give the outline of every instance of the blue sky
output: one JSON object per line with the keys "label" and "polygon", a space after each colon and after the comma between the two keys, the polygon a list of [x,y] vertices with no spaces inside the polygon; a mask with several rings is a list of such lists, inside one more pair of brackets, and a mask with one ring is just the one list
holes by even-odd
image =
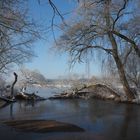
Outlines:
{"label": "blue sky", "polygon": [[[32,70],[36,69],[40,71],[46,78],[57,78],[60,76],[65,76],[69,74],[70,74],[68,63],[68,58],[66,54],[56,54],[53,50],[49,49],[53,46],[53,42],[52,33],[50,32],[45,34],[44,33],[44,37],[48,39],[44,40],[40,40],[35,43],[34,46],[37,57],[33,58],[31,62],[25,64],[26,67]],[[42,0],[41,4],[40,5],[34,0],[30,0],[29,6],[30,8],[30,14],[37,22],[39,21],[42,25],[42,23],[45,25],[44,28],[47,28],[49,25],[51,21],[52,14],[52,10],[47,3],[47,0]],[[55,1],[58,8],[63,13],[70,11],[75,7],[75,5],[69,1],[63,0],[54,0]],[[81,75],[85,75],[86,78],[85,62],[80,64],[76,64],[72,70],[71,69],[71,73],[76,73]],[[92,61],[91,63],[90,61],[90,75],[99,75],[100,73],[98,63],[96,63]],[[60,19],[56,18],[56,22],[60,21],[58,20]],[[55,34],[58,35],[58,33],[56,30]]]}

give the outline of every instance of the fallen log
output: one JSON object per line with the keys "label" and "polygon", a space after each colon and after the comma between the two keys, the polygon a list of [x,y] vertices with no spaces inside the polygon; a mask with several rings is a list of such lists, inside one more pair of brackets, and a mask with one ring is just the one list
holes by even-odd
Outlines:
{"label": "fallen log", "polygon": [[1,95],[0,100],[2,100],[8,103],[16,102],[15,98],[10,98],[2,96],[4,97],[2,97]]}
{"label": "fallen log", "polygon": [[118,95],[116,91],[115,91],[109,87],[105,85],[99,84],[94,84],[96,85],[91,85],[86,87],[86,86],[80,89],[75,92],[62,93],[59,95],[53,95],[55,96],[48,98],[51,99],[67,99],[82,98],[88,99],[89,98],[97,98],[101,99],[114,100],[120,100],[120,95]]}

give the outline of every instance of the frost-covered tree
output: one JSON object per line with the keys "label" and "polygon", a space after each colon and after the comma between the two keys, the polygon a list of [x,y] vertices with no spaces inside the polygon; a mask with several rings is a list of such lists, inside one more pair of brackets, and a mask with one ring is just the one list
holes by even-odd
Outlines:
{"label": "frost-covered tree", "polygon": [[139,1],[137,0],[135,2],[132,0],[86,0],[88,1],[83,0],[79,0],[79,6],[76,13],[71,21],[65,26],[64,24],[63,28],[64,32],[57,41],[56,47],[60,50],[62,50],[69,53],[71,57],[72,62],[85,60],[83,59],[89,54],[94,55],[92,54],[100,50],[99,54],[105,56],[102,58],[107,59],[109,55],[114,63],[116,69],[117,69],[120,80],[123,86],[124,91],[129,100],[135,98],[133,93],[128,82],[125,69],[125,65],[128,58],[132,51],[135,51],[137,56],[135,57],[140,57],[139,40],[140,25],[139,24]]}
{"label": "frost-covered tree", "polygon": [[32,19],[28,13],[28,9],[27,4],[28,1],[24,0],[0,0],[0,73],[4,73],[14,65],[12,64],[20,64],[27,61],[28,60],[34,55],[33,50],[33,42],[36,41],[39,36],[38,28],[36,26]]}

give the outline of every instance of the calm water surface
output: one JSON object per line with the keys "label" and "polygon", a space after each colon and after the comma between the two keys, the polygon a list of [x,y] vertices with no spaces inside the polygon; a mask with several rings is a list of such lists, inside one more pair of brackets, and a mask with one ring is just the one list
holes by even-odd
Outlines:
{"label": "calm water surface", "polygon": [[[88,100],[76,99],[71,100],[48,100],[40,102],[35,103],[23,102],[18,102],[5,107],[5,108],[0,109],[0,139],[3,140],[140,140],[140,106],[136,105],[120,104],[109,101],[104,101],[92,99]],[[85,132],[65,133],[50,133],[42,134],[38,133],[24,132],[18,131],[10,127],[8,127],[2,124],[2,121],[9,120],[13,120],[16,119],[37,119],[54,120],[66,122],[75,124],[85,129]],[[45,97],[49,97],[52,94],[58,91],[58,89],[43,89],[39,90],[39,94]]]}

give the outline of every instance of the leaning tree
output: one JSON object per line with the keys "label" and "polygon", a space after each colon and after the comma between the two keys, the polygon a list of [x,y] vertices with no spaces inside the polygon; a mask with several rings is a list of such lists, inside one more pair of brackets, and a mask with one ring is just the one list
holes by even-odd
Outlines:
{"label": "leaning tree", "polygon": [[139,21],[139,14],[137,14],[139,10],[139,1],[137,0],[135,2],[132,0],[88,0],[87,1],[83,0],[79,0],[79,6],[71,21],[67,25],[63,25],[63,29],[64,31],[57,41],[56,47],[60,50],[62,50],[69,53],[71,57],[72,62],[79,61],[83,60],[85,55],[90,52],[93,53],[98,50],[105,52],[106,56],[111,56],[116,66],[119,76],[121,82],[126,96],[130,100],[135,98],[133,92],[132,92],[126,76],[125,66],[128,58],[132,51],[136,51],[137,57],[140,57],[139,40],[139,34],[140,30]]}

